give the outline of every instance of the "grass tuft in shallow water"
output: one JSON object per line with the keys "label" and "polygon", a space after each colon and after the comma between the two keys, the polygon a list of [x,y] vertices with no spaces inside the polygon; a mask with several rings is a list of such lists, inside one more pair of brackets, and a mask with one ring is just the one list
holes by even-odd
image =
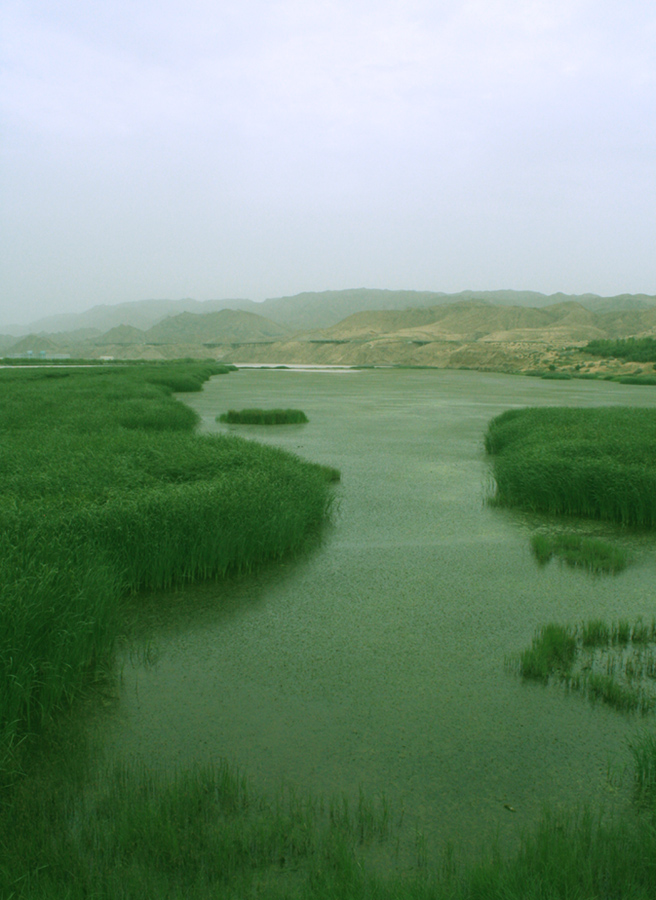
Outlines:
{"label": "grass tuft in shallow water", "polygon": [[587,538],[577,534],[563,534],[551,535],[537,534],[532,537],[531,542],[532,549],[538,563],[545,565],[555,556],[561,559],[570,566],[584,569],[594,573],[618,573],[624,570],[627,564],[627,555],[625,551],[606,542],[597,539]]}
{"label": "grass tuft in shallow water", "polygon": [[519,673],[524,679],[557,682],[574,692],[580,692],[593,701],[601,701],[621,711],[637,711],[645,714],[656,706],[656,628],[639,620],[632,627],[624,619],[610,625],[596,618],[576,627],[552,624],[538,628],[529,648],[521,653],[516,662]]}
{"label": "grass tuft in shallow water", "polygon": [[616,645],[626,646],[631,639],[631,627],[628,620],[619,620],[611,626],[611,642]]}
{"label": "grass tuft in shallow water", "polygon": [[[593,619],[582,625],[579,631],[580,640],[583,647],[607,647],[611,638],[612,630],[604,620],[598,619]],[[619,624],[616,629],[619,634]]]}
{"label": "grass tuft in shallow water", "polygon": [[[438,865],[439,848],[431,847],[420,832],[416,833],[414,862],[395,867],[395,849],[386,806],[361,798],[356,804],[339,797],[329,801],[288,791],[269,798],[258,796],[239,771],[221,762],[166,776],[135,765],[116,768],[83,789],[43,782],[41,791],[17,792],[8,802],[6,818],[0,824],[0,896],[20,900],[140,900],[156,896],[174,900],[239,900],[248,897],[270,900],[527,900],[609,897],[652,900],[655,886],[656,829],[652,826],[656,800],[656,738],[647,731],[632,744],[634,791],[639,807],[620,821],[589,810],[546,812],[533,830],[523,832],[518,850],[508,854],[493,852],[477,864],[463,865],[447,846]],[[375,861],[385,857],[384,872],[375,869]]]}
{"label": "grass tuft in shallow water", "polygon": [[656,734],[651,731],[645,731],[629,743],[629,747],[633,761],[634,795],[641,805],[650,807],[656,815]]}
{"label": "grass tuft in shallow water", "polygon": [[520,659],[520,672],[524,678],[541,680],[545,681],[556,672],[566,675],[570,670],[576,655],[576,639],[570,628],[553,623],[540,628],[534,637],[530,648],[523,652]]}
{"label": "grass tuft in shallow water", "polygon": [[613,675],[592,672],[584,681],[583,686],[585,691],[591,700],[600,700],[618,710],[623,711],[637,711],[646,712],[653,707],[653,700],[645,696],[643,692],[632,685],[623,684]]}

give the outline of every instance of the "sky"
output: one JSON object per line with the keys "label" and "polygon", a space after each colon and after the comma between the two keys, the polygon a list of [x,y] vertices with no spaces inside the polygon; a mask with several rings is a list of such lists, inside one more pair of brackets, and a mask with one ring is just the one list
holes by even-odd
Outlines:
{"label": "sky", "polygon": [[45,315],[146,298],[251,299],[354,287],[445,291],[505,289],[598,294],[656,293],[656,5],[650,0],[131,0],[3,0],[1,16],[0,153],[0,323],[28,322]]}

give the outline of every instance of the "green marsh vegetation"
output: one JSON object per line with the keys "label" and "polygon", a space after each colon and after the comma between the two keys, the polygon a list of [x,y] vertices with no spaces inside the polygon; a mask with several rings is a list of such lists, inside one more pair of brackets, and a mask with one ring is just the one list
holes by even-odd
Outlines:
{"label": "green marsh vegetation", "polygon": [[656,736],[653,732],[645,731],[635,740],[629,743],[629,747],[633,761],[634,796],[641,807],[651,810],[652,816],[656,816]]}
{"label": "green marsh vegetation", "polygon": [[619,383],[624,384],[639,385],[652,386],[656,385],[656,376],[652,375],[644,375],[632,375],[620,376],[616,379]]}
{"label": "green marsh vegetation", "polygon": [[649,362],[656,363],[656,339],[649,337],[643,338],[632,338],[612,340],[592,340],[583,348],[583,352],[600,357],[622,359],[633,362]]}
{"label": "green marsh vegetation", "polygon": [[571,691],[581,692],[592,700],[599,700],[619,710],[646,713],[652,710],[656,703],[656,619],[650,625],[640,620],[631,625],[627,620],[620,620],[610,625],[598,619],[576,626],[568,626],[552,623],[538,629],[529,648],[522,652],[518,659],[509,661],[524,679],[560,683]]}
{"label": "green marsh vegetation", "polygon": [[534,637],[530,648],[524,651],[521,656],[519,662],[520,673],[525,678],[546,681],[551,675],[558,673],[565,675],[569,673],[576,655],[576,639],[569,629],[556,624],[548,624],[540,629]]}
{"label": "green marsh vegetation", "polygon": [[0,831],[3,849],[11,851],[0,866],[0,895],[4,897],[57,898],[220,898],[307,896],[349,896],[343,892],[363,883],[362,859],[376,850],[390,832],[389,812],[384,799],[372,805],[362,796],[352,805],[345,798],[323,800],[282,788],[268,800],[255,793],[239,770],[221,761],[166,775],[138,765],[112,767],[80,792],[65,784],[57,797],[17,790],[12,803],[12,822]]}
{"label": "green marsh vegetation", "polygon": [[[220,762],[169,777],[137,767],[110,770],[98,783],[77,791],[56,780],[19,780],[4,796],[4,814],[0,822],[0,896],[34,898],[141,898],[145,897],[226,898],[286,898],[484,900],[491,898],[654,897],[656,838],[647,813],[619,825],[593,815],[547,815],[511,858],[494,852],[477,866],[461,866],[446,853],[443,866],[430,869],[418,835],[416,864],[400,875],[376,873],[373,862],[394,859],[394,813],[381,804],[284,795],[265,801],[236,772]],[[173,431],[159,426],[168,413],[171,386],[117,384],[116,398],[90,390],[91,405],[104,413],[124,399],[141,400],[151,389],[153,403],[164,397],[160,413],[143,422],[133,415],[108,427],[103,440],[94,441],[103,419],[100,413],[96,425],[78,416],[78,432],[52,426],[64,448],[51,472],[47,454],[38,455],[43,426],[26,429],[11,465],[1,466],[13,490],[2,490],[2,516],[35,513],[10,548],[17,568],[37,554],[31,573],[33,587],[52,564],[58,577],[78,573],[82,562],[97,565],[96,576],[113,580],[98,614],[78,605],[72,630],[99,632],[98,650],[87,653],[86,679],[102,673],[102,654],[112,648],[107,641],[120,627],[120,597],[140,584],[171,583],[200,575],[169,568],[164,557],[173,549],[164,528],[155,529],[155,559],[135,562],[129,554],[135,541],[121,533],[136,517],[123,519],[122,510],[149,492],[185,496],[186,489],[213,480],[216,442],[205,455],[203,441],[189,449],[190,427],[179,421]],[[239,480],[249,467],[246,447],[241,443],[225,444],[228,480]],[[53,413],[50,423],[73,412],[61,396],[42,408]],[[96,507],[118,510],[111,527],[97,529]],[[47,467],[23,479],[19,452]],[[105,582],[72,583],[81,601]],[[318,484],[325,499],[326,473],[312,466],[309,484]],[[167,525],[190,527],[186,511],[197,509],[190,502]],[[51,662],[47,660],[34,674],[37,693]],[[125,448],[122,458],[107,462],[106,447]],[[77,448],[82,434],[93,459],[85,460]],[[30,525],[39,523],[38,510],[44,511],[43,531],[32,536]],[[39,728],[39,703],[34,703],[31,730]],[[40,537],[53,541],[51,557],[37,555],[47,552]],[[90,531],[80,538],[78,512]],[[62,473],[69,464],[80,469],[65,479]],[[255,553],[242,566],[256,565],[260,557]],[[649,776],[649,748],[641,770]],[[292,493],[290,480],[273,479]],[[109,617],[106,632],[100,614],[105,610]],[[54,614],[50,620],[54,634],[59,623]],[[30,641],[33,634],[27,626],[22,633]],[[157,515],[166,509],[155,504],[151,507]],[[70,531],[60,527],[70,515]],[[44,721],[60,709],[56,702]],[[64,584],[61,607],[69,595]],[[246,485],[262,486],[255,477]],[[80,692],[73,684],[69,697]]]}
{"label": "green marsh vegetation", "polygon": [[[447,847],[439,864],[428,866],[421,835],[417,835],[414,861],[396,866],[396,818],[383,799],[373,804],[362,795],[353,803],[337,798],[324,800],[283,790],[268,800],[258,795],[239,771],[221,761],[168,776],[138,766],[113,768],[83,793],[64,782],[53,792],[51,780],[42,781],[43,790],[15,791],[0,827],[0,896],[33,900],[116,900],[140,900],[144,897],[240,900],[244,897],[284,900],[513,900],[580,897],[649,900],[654,897],[656,848],[655,807],[656,742],[647,732],[633,743],[635,814],[621,821],[591,811],[546,813],[535,830],[524,836],[517,852],[508,858],[493,850],[477,865],[463,865]],[[384,859],[384,873],[376,870],[376,861]]]}
{"label": "green marsh vegetation", "polygon": [[0,454],[0,784],[13,780],[25,737],[34,735],[110,666],[114,644],[122,629],[121,608],[124,597],[138,591],[242,571],[300,548],[329,512],[332,470],[306,463],[292,455],[229,435],[196,435],[197,414],[171,397],[174,391],[200,391],[204,380],[229,370],[211,363],[120,368],[2,370],[0,374],[0,426],[3,436]]}
{"label": "green marsh vegetation", "polygon": [[580,516],[608,520],[625,525],[656,527],[656,456],[653,449],[656,444],[656,409],[619,407],[579,408],[552,407],[510,410],[491,420],[485,439],[486,452],[492,455],[496,492],[492,502],[539,512]]}
{"label": "green marsh vegetation", "polygon": [[627,553],[622,549],[614,546],[608,542],[571,533],[561,534],[535,534],[530,541],[534,556],[540,565],[545,565],[555,556],[571,566],[585,569],[593,573],[617,573],[624,570],[627,564]]}
{"label": "green marsh vegetation", "polygon": [[[510,410],[491,421],[485,439],[486,450],[493,458],[497,504],[551,514],[582,516],[651,528],[656,525],[656,411],[649,409],[610,407],[594,409],[554,408]],[[610,826],[588,814],[557,825],[570,848],[547,836],[556,819],[548,814],[525,846],[533,851],[543,840],[548,841],[550,866],[543,856],[541,884],[531,890],[528,870],[525,895],[538,897],[609,896],[645,898],[656,892],[656,874],[652,864],[656,847],[651,844],[656,813],[656,738],[651,728],[630,743],[634,797],[642,813],[635,818],[626,815]],[[509,662],[525,680],[556,685],[630,715],[651,713],[656,705],[656,622],[620,620],[610,624],[598,619],[576,626],[549,623],[537,630],[529,647]],[[555,554],[571,565],[582,566],[592,571],[619,571],[626,565],[626,556],[611,544],[563,533],[555,536],[536,535],[531,542],[537,560],[545,564]],[[643,871],[625,869],[621,875],[608,871],[621,856]],[[518,885],[516,892],[489,896],[523,896]],[[512,864],[519,868],[524,849]],[[588,875],[576,871],[577,865],[586,868]],[[582,847],[589,845],[589,859]]]}
{"label": "green marsh vegetation", "polygon": [[298,424],[303,424],[309,421],[304,411],[293,409],[244,409],[242,410],[231,410],[216,417],[219,422],[234,424],[267,425]]}

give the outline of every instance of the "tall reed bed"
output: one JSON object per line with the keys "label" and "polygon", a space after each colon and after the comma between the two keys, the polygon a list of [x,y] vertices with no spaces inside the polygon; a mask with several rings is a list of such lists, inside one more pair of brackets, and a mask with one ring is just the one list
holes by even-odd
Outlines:
{"label": "tall reed bed", "polygon": [[0,373],[0,627],[0,781],[10,779],[16,760],[14,752],[26,735],[34,733],[108,665],[120,623],[121,598],[140,589],[166,587],[180,581],[222,576],[231,571],[243,571],[299,548],[330,510],[329,469],[304,462],[293,455],[231,436],[195,435],[196,414],[171,396],[176,391],[200,390],[206,378],[228,371],[224,367],[198,364],[113,369],[8,371]]}
{"label": "tall reed bed", "polygon": [[604,407],[600,408],[530,408],[507,411],[490,422],[485,439],[486,451],[493,456],[493,469],[496,486],[494,501],[500,504],[556,514],[576,515],[609,520],[628,525],[656,527],[656,409],[643,408]]}

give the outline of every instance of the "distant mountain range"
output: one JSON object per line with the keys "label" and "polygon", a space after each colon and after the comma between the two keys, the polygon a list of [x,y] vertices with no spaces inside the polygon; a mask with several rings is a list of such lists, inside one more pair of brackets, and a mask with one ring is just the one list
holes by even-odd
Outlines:
{"label": "distant mountain range", "polygon": [[146,300],[129,302],[112,305],[99,305],[78,314],[59,314],[39,319],[26,326],[12,325],[0,330],[17,335],[32,333],[55,333],[68,332],[80,329],[92,329],[99,334],[118,326],[127,325],[146,330],[165,318],[185,312],[201,314],[226,308],[241,309],[240,304],[258,305],[248,300],[229,300],[200,302],[189,298],[179,300]]}
{"label": "distant mountain range", "polygon": [[[20,337],[0,334],[0,354],[11,356],[167,359],[182,357],[211,357],[233,362],[380,364],[484,366],[505,370],[508,360],[527,369],[542,365],[550,354],[600,338],[656,335],[656,296],[626,295],[610,298],[587,294],[574,298],[559,294],[547,296],[532,292],[465,292],[456,295],[406,291],[384,291],[360,289],[276,298],[257,304],[250,301],[226,301],[249,308],[210,309],[222,301],[178,301],[193,308],[176,311],[176,301],[151,301],[96,308],[78,316],[52,317],[50,331],[40,330]],[[73,327],[65,331],[57,330],[64,322]]]}
{"label": "distant mountain range", "polygon": [[122,325],[131,326],[146,331],[165,319],[185,312],[200,315],[227,309],[243,311],[266,317],[283,328],[294,331],[331,327],[354,313],[365,311],[402,310],[449,304],[465,300],[480,300],[498,305],[540,307],[574,301],[594,312],[644,309],[656,305],[656,296],[641,294],[624,294],[611,297],[601,297],[595,294],[569,295],[561,293],[546,295],[536,292],[511,290],[451,293],[383,290],[361,288],[338,291],[312,292],[269,299],[258,303],[245,299],[210,300],[202,302],[191,299],[171,300],[147,300],[94,307],[80,314],[62,314],[40,319],[27,326],[6,326],[0,328],[7,336],[46,333],[50,334],[90,329],[100,334]]}
{"label": "distant mountain range", "polygon": [[27,353],[52,355],[66,351],[72,356],[96,356],[119,349],[121,356],[127,356],[137,348],[163,346],[185,346],[192,349],[191,355],[195,355],[193,348],[210,347],[227,343],[234,344],[281,340],[289,335],[288,330],[261,316],[250,312],[225,309],[214,312],[198,314],[186,312],[165,318],[147,330],[124,324],[118,325],[103,333],[96,329],[83,328],[74,331],[47,333],[42,332],[25,335],[16,340],[15,336],[0,336],[0,351],[12,355]]}

